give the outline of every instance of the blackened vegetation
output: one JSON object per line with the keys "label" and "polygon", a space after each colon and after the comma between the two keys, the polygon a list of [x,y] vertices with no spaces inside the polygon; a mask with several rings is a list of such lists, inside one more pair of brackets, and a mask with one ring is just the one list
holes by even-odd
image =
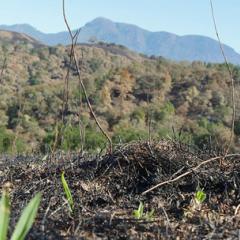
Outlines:
{"label": "blackened vegetation", "polygon": [[[197,153],[187,146],[171,141],[162,141],[158,142],[138,142],[120,146],[111,154],[100,156],[79,156],[75,154],[56,154],[54,159],[41,160],[37,157],[30,157],[4,158],[0,159],[0,181],[2,186],[6,185],[10,188],[12,207],[10,232],[12,231],[23,207],[35,193],[40,191],[44,194],[36,222],[27,239],[172,239],[181,238],[200,239],[212,237],[214,239],[237,239],[240,226],[240,217],[236,210],[240,199],[240,163],[237,157],[224,160],[220,165],[218,160],[204,165],[199,170],[174,183],[165,185],[152,191],[145,195],[141,195],[141,193],[158,183],[175,177],[196,166],[201,162],[212,157],[204,152]],[[64,198],[64,193],[61,185],[60,174],[64,170],[65,176],[73,195],[75,207],[73,214],[71,214]],[[154,219],[135,220],[131,212],[138,207],[139,201],[144,203],[145,211],[155,210]],[[192,200],[197,187],[204,188],[207,198],[200,210],[192,208]]]}
{"label": "blackened vegetation", "polygon": [[196,162],[196,158],[190,153],[179,155],[179,150],[175,144],[167,141],[162,141],[157,143],[151,144],[147,142],[131,144],[122,147],[118,149],[111,155],[103,159],[100,163],[96,174],[104,181],[104,185],[108,186],[109,191],[118,196],[125,194],[139,194],[157,182],[164,181],[179,170],[186,171],[186,160],[190,161],[188,164]]}

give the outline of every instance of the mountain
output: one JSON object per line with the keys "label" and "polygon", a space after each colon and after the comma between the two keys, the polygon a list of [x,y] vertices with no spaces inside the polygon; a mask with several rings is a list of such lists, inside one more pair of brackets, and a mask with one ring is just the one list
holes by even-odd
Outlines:
{"label": "mountain", "polygon": [[[135,25],[123,23],[117,23],[105,18],[99,17],[88,23],[82,27],[81,33],[79,38],[79,42],[89,42],[90,39],[97,39],[97,41],[101,41],[123,45],[130,49],[144,54],[151,55],[162,56],[169,59],[180,61],[186,60],[189,61],[194,61],[196,60],[208,62],[223,62],[224,60],[219,47],[219,43],[215,40],[208,37],[197,35],[191,35],[179,36],[175,34],[163,31],[159,32],[152,32],[141,28]],[[67,32],[63,32],[46,34],[39,31],[27,24],[19,24],[10,26],[4,25],[0,25],[0,29],[24,33],[38,40],[47,45],[54,45],[61,44],[66,45],[70,43],[70,39]],[[224,50],[229,62],[236,64],[240,64],[240,55],[232,48],[226,45],[223,45]]]}
{"label": "mountain", "polygon": [[28,35],[36,39],[46,45],[50,45],[53,46],[59,44],[61,44],[66,45],[70,43],[70,39],[67,32],[53,33],[48,34],[40,31],[28,24],[17,24],[13,25],[0,25],[0,29],[10,31],[27,34]]}

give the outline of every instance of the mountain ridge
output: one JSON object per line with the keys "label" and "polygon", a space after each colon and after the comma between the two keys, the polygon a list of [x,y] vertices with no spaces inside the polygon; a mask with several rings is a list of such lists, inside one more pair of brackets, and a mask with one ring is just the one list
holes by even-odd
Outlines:
{"label": "mountain ridge", "polygon": [[[179,61],[195,61],[214,62],[218,63],[225,62],[220,50],[219,43],[215,40],[206,36],[190,34],[186,35],[179,35],[165,31],[157,31],[155,32],[147,30],[133,24],[115,22],[103,17],[99,17],[87,23],[82,27],[78,43],[85,43],[92,39],[109,43],[113,43],[123,45],[134,51],[148,55],[162,56],[169,59]],[[67,31],[63,31],[55,33],[44,33],[40,31],[28,24],[17,24],[13,25],[0,25],[0,29],[5,30],[18,32],[26,34],[47,45],[53,46],[59,44],[66,45],[70,44],[70,38]],[[240,54],[236,52],[233,48],[223,44],[224,51],[229,61],[234,64],[240,64]]]}

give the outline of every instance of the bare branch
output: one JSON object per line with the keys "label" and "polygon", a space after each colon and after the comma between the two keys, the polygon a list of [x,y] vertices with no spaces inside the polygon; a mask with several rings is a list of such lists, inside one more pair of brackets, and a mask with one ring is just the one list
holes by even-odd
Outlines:
{"label": "bare branch", "polygon": [[[69,93],[69,81],[70,71],[70,67],[68,67],[66,75],[64,81],[64,86],[63,97],[62,114],[62,121],[64,125],[64,120],[65,114],[68,110]],[[71,46],[70,55],[70,59],[69,66],[71,66],[73,59],[72,54],[73,56],[73,48],[75,44],[76,46],[77,41],[77,39],[74,44],[74,45]]]}
{"label": "bare branch", "polygon": [[231,133],[227,147],[225,152],[225,156],[227,156],[228,153],[232,143],[234,134],[234,128],[236,112],[235,95],[235,82],[233,76],[232,71],[229,64],[226,56],[224,50],[223,45],[220,38],[217,27],[214,11],[212,0],[210,0],[211,12],[212,17],[215,31],[219,44],[223,58],[229,74],[229,76],[231,80],[231,89],[232,107],[232,118],[231,129]]}
{"label": "bare branch", "polygon": [[[79,128],[79,132],[81,140],[81,152],[83,153],[85,141],[85,132],[84,125],[81,120],[82,106],[82,94],[80,94],[81,86],[81,82],[79,79],[79,109],[78,116]],[[83,66],[83,61],[84,57],[83,53],[83,49],[81,49],[81,63]],[[81,79],[81,76],[78,78]]]}
{"label": "bare branch", "polygon": [[[223,158],[224,157],[222,156],[216,156],[218,157],[211,158],[206,160],[202,162],[198,165],[196,167],[192,168],[191,169],[176,177],[160,183],[147,190],[142,193],[142,195],[144,195],[155,189],[165,185],[168,184],[175,182],[183,178],[184,177],[193,173],[200,168],[205,165],[209,163]],[[229,155],[225,155],[224,158],[226,158],[240,156],[240,154],[227,154]],[[176,174],[171,175],[173,176]]]}
{"label": "bare branch", "polygon": [[81,73],[78,61],[75,50],[74,42],[74,38],[75,38],[70,27],[66,16],[65,5],[65,0],[63,0],[63,14],[64,20],[70,36],[71,40],[71,44],[73,47],[72,55],[77,71],[79,81],[81,86],[89,109],[98,127],[104,136],[105,136],[109,143],[109,149],[111,153],[112,151],[112,140],[104,130],[98,120],[94,112],[90,102],[89,99],[85,86],[81,78]]}

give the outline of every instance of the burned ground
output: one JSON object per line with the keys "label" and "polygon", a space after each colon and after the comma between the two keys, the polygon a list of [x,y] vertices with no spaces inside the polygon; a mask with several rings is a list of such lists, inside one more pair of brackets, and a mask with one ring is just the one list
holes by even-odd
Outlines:
{"label": "burned ground", "polygon": [[[142,196],[144,191],[157,184],[177,176],[191,169],[212,156],[202,152],[197,152],[188,147],[181,144],[168,141],[161,141],[157,142],[138,142],[120,146],[111,154],[92,156],[73,154],[63,154],[59,153],[50,159],[35,156],[1,157],[0,162],[0,176],[1,186],[7,186],[11,194],[11,233],[21,211],[28,201],[38,192],[42,192],[42,199],[36,222],[26,239],[186,239],[238,239],[240,234],[240,211],[236,208],[240,202],[240,169],[239,156],[232,157],[220,162],[216,160],[204,165],[199,169],[173,183],[164,185]],[[63,171],[73,195],[74,203],[74,210],[72,214],[67,204],[61,182],[60,176]],[[154,209],[154,217],[137,220],[133,216],[133,210],[137,209],[140,201],[144,202],[144,212]],[[199,209],[194,206],[194,195],[197,188],[203,188],[208,197]]]}

